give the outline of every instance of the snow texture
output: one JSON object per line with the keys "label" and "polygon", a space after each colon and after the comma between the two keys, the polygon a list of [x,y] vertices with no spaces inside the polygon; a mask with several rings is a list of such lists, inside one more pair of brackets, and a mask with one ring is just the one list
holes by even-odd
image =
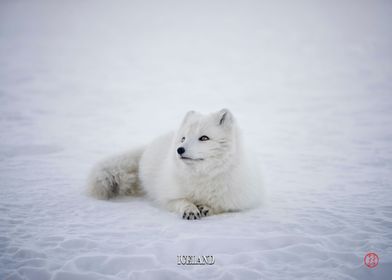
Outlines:
{"label": "snow texture", "polygon": [[[392,279],[392,3],[388,1],[169,1],[39,1],[5,0],[0,4],[0,279],[359,279]],[[102,158],[147,143],[157,136],[179,126],[182,116],[190,109],[206,112],[218,110],[226,106],[233,111],[256,157],[260,160],[267,191],[267,203],[264,207],[240,213],[228,213],[190,222],[160,209],[142,197],[103,201],[93,199],[84,194],[87,175],[93,165]],[[216,263],[210,266],[177,266],[177,255],[214,255]],[[377,252],[380,264],[371,270],[363,262],[366,252]]]}

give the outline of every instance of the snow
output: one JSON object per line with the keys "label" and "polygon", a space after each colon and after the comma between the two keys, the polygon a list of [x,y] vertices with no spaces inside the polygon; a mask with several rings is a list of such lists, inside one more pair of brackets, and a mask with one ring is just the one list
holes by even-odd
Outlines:
{"label": "snow", "polygon": [[[0,279],[297,279],[390,279],[392,272],[392,72],[392,4],[387,1],[182,1],[18,1],[0,1]],[[207,112],[218,110],[224,107],[232,109],[262,168],[267,194],[265,207],[239,213],[228,213],[190,222],[158,208],[144,198],[124,198],[112,201],[99,201],[84,195],[87,174],[93,165],[100,159],[148,142],[160,134],[177,127],[185,113],[191,109]],[[208,266],[177,266],[177,255],[214,255],[216,264]],[[376,252],[381,260],[377,267],[369,270],[362,261],[367,252]]]}

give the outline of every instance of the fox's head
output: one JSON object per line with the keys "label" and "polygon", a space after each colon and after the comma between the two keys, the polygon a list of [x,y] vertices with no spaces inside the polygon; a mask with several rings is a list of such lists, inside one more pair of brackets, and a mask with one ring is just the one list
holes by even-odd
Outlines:
{"label": "fox's head", "polygon": [[205,115],[192,111],[188,112],[185,117],[176,136],[175,143],[175,152],[176,160],[181,167],[188,169],[197,173],[201,173],[214,174],[225,168],[229,162],[233,162],[229,159],[235,154],[239,140],[234,118],[231,112],[227,109],[223,109],[218,112]]}

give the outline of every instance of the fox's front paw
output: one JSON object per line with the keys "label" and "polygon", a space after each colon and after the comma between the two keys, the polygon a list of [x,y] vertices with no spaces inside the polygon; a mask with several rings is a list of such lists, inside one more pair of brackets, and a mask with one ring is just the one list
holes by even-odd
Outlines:
{"label": "fox's front paw", "polygon": [[207,206],[203,205],[196,205],[196,206],[201,214],[202,217],[204,217],[212,215],[212,209]]}
{"label": "fox's front paw", "polygon": [[192,207],[188,207],[188,208],[184,210],[183,217],[183,219],[192,220],[200,219],[201,218],[201,214],[198,209],[194,206],[192,204]]}

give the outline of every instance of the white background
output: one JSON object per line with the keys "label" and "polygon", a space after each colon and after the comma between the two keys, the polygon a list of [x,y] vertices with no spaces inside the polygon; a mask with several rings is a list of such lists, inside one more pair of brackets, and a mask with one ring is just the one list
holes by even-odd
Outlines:
{"label": "white background", "polygon": [[[0,1],[0,279],[7,279],[277,279],[388,279],[392,273],[392,37],[392,5],[389,1],[40,1]],[[147,143],[160,134],[177,128],[184,114],[191,109],[205,112],[216,111],[224,107],[232,110],[261,166],[268,196],[265,207],[241,213],[224,214],[190,222],[158,208],[144,198],[127,198],[109,202],[94,200],[84,194],[86,178],[92,165],[104,157]],[[212,266],[177,266],[177,257],[181,255],[214,255],[217,263]],[[376,252],[380,258],[379,267],[369,270],[362,262],[368,251]]]}

